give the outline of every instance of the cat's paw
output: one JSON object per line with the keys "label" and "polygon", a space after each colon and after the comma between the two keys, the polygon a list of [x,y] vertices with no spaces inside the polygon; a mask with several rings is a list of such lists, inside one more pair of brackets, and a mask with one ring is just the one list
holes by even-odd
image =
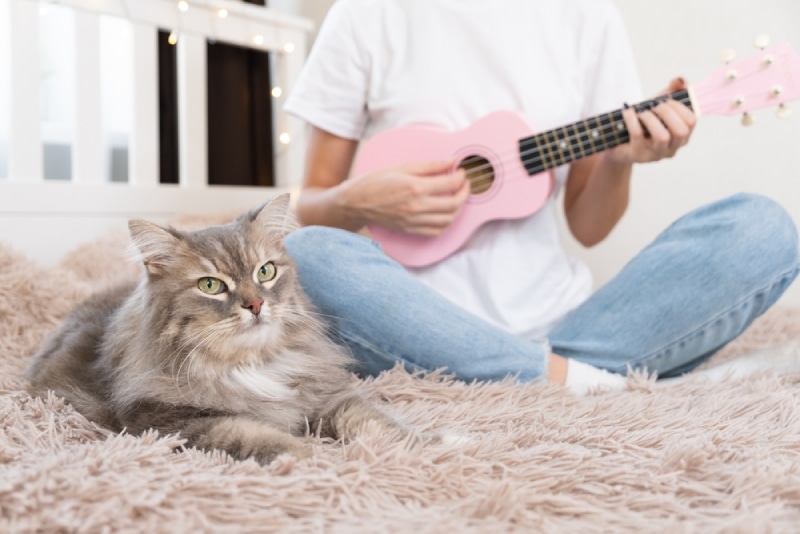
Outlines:
{"label": "cat's paw", "polygon": [[426,444],[433,445],[456,446],[462,446],[474,442],[471,438],[465,435],[451,432],[440,432],[433,434],[427,434],[422,436]]}
{"label": "cat's paw", "polygon": [[298,442],[282,447],[277,447],[268,443],[261,447],[257,447],[249,454],[248,458],[252,458],[262,465],[269,465],[279,457],[288,455],[297,460],[303,460],[311,457],[313,453],[312,447],[307,444]]}

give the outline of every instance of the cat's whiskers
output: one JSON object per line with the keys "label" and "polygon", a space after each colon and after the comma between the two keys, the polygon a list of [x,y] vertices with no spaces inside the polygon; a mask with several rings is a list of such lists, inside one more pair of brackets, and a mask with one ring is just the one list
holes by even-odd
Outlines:
{"label": "cat's whiskers", "polygon": [[290,309],[290,311],[294,311],[295,308],[299,309],[299,313],[303,315],[309,316],[313,316],[320,319],[324,322],[326,322],[330,319],[334,319],[337,321],[346,321],[352,323],[356,322],[350,319],[331,314],[327,314],[314,310],[303,309],[302,307],[296,306]]}
{"label": "cat's whiskers", "polygon": [[[212,376],[222,376],[232,364],[249,363],[244,361],[233,361],[225,355],[231,351],[214,347],[215,343],[222,337],[237,339],[243,335],[240,330],[242,319],[238,316],[231,316],[206,327],[189,335],[173,354],[181,352],[188,347],[193,346],[183,357],[177,372],[174,377],[177,387],[184,367],[188,363],[185,375],[191,393],[191,377],[196,376],[192,369],[200,359],[206,371],[213,370]],[[200,354],[212,357],[208,358],[199,358]],[[236,351],[236,355],[240,355],[242,351]]]}
{"label": "cat's whiskers", "polygon": [[321,335],[326,335],[328,331],[327,327],[320,322],[308,316],[308,314],[303,310],[288,305],[281,307],[285,321],[291,325],[305,327]]}
{"label": "cat's whiskers", "polygon": [[[192,384],[192,377],[198,376],[193,372],[193,366],[203,358],[198,358],[199,355],[207,353],[200,350],[206,345],[210,345],[224,333],[219,331],[214,331],[188,353],[187,356],[189,363],[186,376],[186,381],[190,394],[194,395],[195,393]],[[207,361],[202,361],[203,366],[202,370],[206,371],[205,375],[209,375],[208,371],[216,369],[210,365],[209,366]]]}
{"label": "cat's whiskers", "polygon": [[209,346],[221,336],[226,333],[224,329],[217,328],[218,323],[207,326],[196,333],[189,334],[182,344],[172,353],[175,354],[181,352],[188,347],[194,345],[183,357],[177,371],[174,375],[174,379],[176,387],[180,392],[181,388],[180,379],[184,365],[188,364],[185,375],[186,383],[190,394],[194,394],[191,382],[191,378],[194,374],[193,367],[197,359],[197,355],[199,350]]}

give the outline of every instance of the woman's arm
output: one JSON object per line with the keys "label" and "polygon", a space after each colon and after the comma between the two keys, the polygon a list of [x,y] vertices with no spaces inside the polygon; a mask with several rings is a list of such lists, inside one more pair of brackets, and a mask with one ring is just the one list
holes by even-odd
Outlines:
{"label": "woman's arm", "polygon": [[[648,111],[637,114],[632,108],[622,111],[630,137],[630,142],[605,152],[575,162],[570,169],[565,191],[564,206],[569,228],[574,237],[585,246],[592,246],[605,239],[621,218],[628,206],[631,173],[634,163],[651,162],[674,156],[677,151],[688,142],[695,124],[695,116],[689,108],[674,100],[669,100]],[[667,92],[678,91],[686,86],[682,80],[676,79],[671,82]]]}
{"label": "woman's arm", "polygon": [[298,219],[302,225],[326,225],[356,231],[363,226],[363,222],[341,207],[342,202],[339,198],[343,184],[348,177],[357,147],[359,142],[336,136],[315,127],[311,127],[305,165],[304,185],[296,206]]}
{"label": "woman's arm", "polygon": [[469,195],[469,185],[462,170],[451,172],[453,161],[437,161],[412,164],[381,170],[347,180],[359,142],[340,137],[312,126],[307,156],[303,190],[298,200],[297,211],[299,221],[304,225],[325,225],[356,231],[366,224],[374,224],[398,231],[423,235],[438,235],[451,224]]}

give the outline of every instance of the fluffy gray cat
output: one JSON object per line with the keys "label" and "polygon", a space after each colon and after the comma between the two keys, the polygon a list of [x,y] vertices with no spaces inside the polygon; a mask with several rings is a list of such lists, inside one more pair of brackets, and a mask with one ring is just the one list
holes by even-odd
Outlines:
{"label": "fluffy gray cat", "polygon": [[140,283],[92,296],[70,313],[63,325],[44,342],[27,372],[33,394],[43,396],[50,390],[63,397],[89,419],[112,430],[137,434],[151,428],[167,433],[180,433],[190,447],[224,450],[236,459],[252,458],[266,464],[284,451],[303,458],[310,454],[309,446],[299,437],[309,431],[336,438],[350,439],[362,424],[370,419],[390,431],[405,433],[399,425],[363,399],[353,388],[350,355],[326,336],[326,330],[300,286],[292,260],[283,247],[283,238],[297,225],[288,207],[288,195],[279,196],[262,208],[246,214],[229,224],[187,233],[137,220],[129,222],[132,241],[143,260],[146,273]]}

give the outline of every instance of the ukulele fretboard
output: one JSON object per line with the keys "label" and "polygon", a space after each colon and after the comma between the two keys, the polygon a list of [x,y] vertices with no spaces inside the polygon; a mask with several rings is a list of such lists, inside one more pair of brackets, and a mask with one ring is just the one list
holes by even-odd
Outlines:
{"label": "ukulele fretboard", "polygon": [[[621,109],[593,117],[529,137],[519,140],[519,147],[521,160],[528,173],[532,175],[557,167],[628,142],[630,138]],[[691,108],[691,103],[688,90],[683,90],[639,103],[633,106],[637,112],[647,110],[670,98],[681,102]]]}

